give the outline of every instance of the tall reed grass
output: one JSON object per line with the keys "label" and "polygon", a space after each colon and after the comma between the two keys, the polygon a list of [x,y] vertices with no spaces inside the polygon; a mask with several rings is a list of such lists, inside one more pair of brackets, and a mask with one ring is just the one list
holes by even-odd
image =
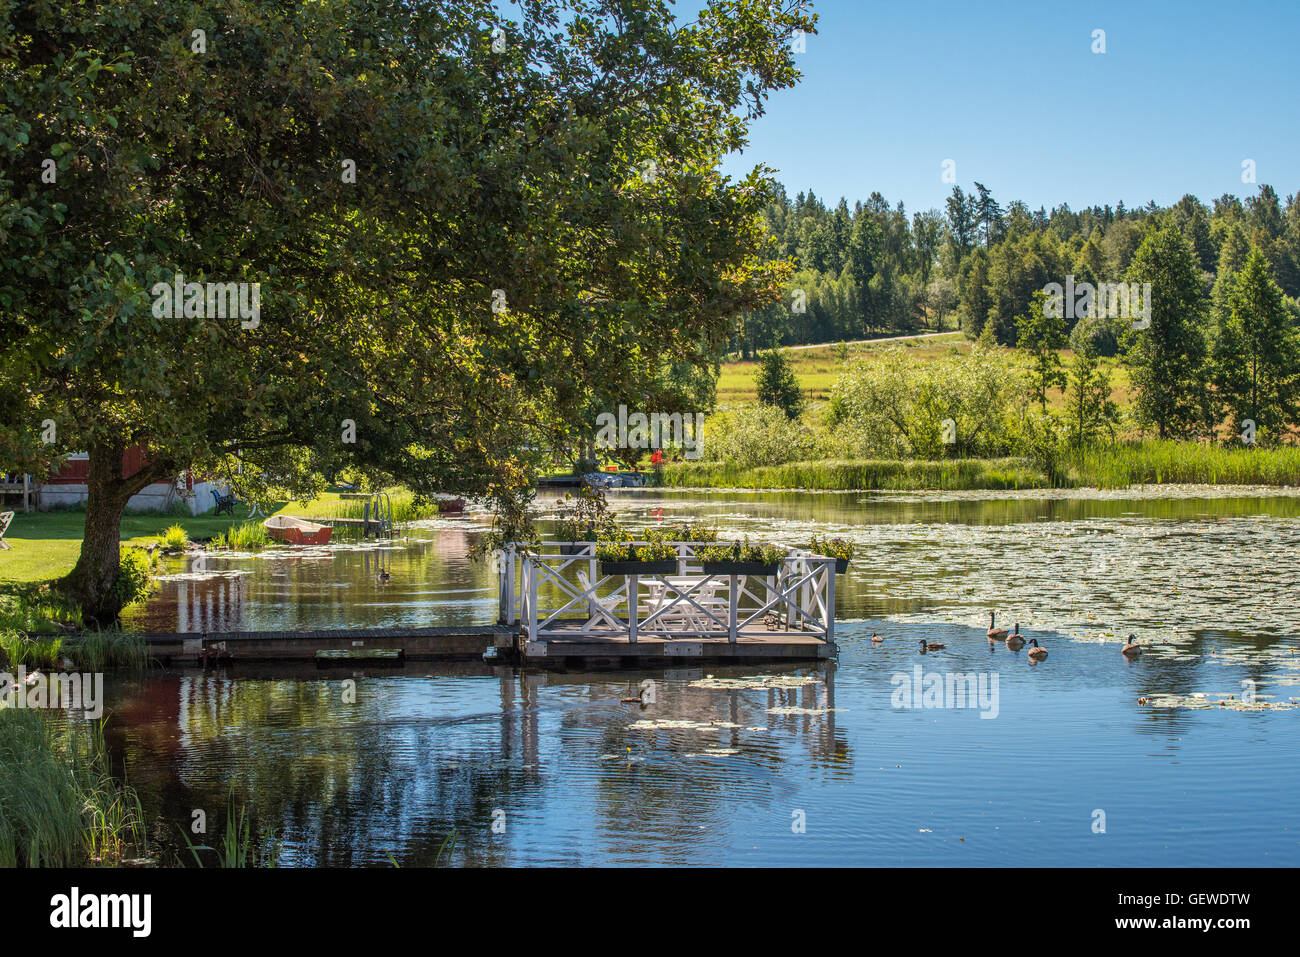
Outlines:
{"label": "tall reed grass", "polygon": [[15,669],[23,665],[29,669],[40,668],[56,668],[62,659],[61,651],[63,643],[62,636],[25,636],[10,630],[0,631],[0,657],[7,668]]}
{"label": "tall reed grass", "polygon": [[252,551],[262,549],[273,542],[263,525],[259,522],[253,521],[231,527],[215,538],[213,544],[219,547],[225,547],[242,551]]}
{"label": "tall reed grass", "polygon": [[[997,490],[1050,487],[1053,483],[1028,457],[1007,459],[806,461],[749,468],[714,462],[685,462],[664,467],[664,483],[674,487],[758,488],[828,490]],[[1150,440],[1065,452],[1057,478],[1057,485],[1115,488],[1147,484],[1184,484],[1300,486],[1300,447],[1253,448],[1216,445],[1188,441]]]}
{"label": "tall reed grass", "polygon": [[96,864],[111,865],[143,852],[146,842],[143,811],[134,790],[117,782],[110,773],[101,723],[84,724],[56,713],[0,707],[0,867],[78,867]]}
{"label": "tall reed grass", "polygon": [[1164,440],[1149,440],[1107,447],[1086,449],[1068,454],[1066,466],[1072,484],[1105,488],[1117,488],[1145,484],[1196,484],[1289,486],[1300,485],[1300,448],[1289,446],[1259,448]]}
{"label": "tall reed grass", "polygon": [[1017,489],[1045,487],[1049,481],[1026,459],[1004,459],[968,459],[937,461],[877,460],[839,461],[808,461],[750,468],[742,468],[720,463],[695,462],[677,463],[664,467],[665,485],[677,487],[783,488],[821,490]]}
{"label": "tall reed grass", "polygon": [[[392,507],[393,521],[397,523],[416,521],[436,517],[439,513],[437,502],[432,500],[417,504],[414,493],[405,489],[387,490]],[[312,504],[311,511],[314,517],[360,519],[364,517],[366,499],[339,499],[321,500]]]}
{"label": "tall reed grass", "polygon": [[95,672],[111,668],[143,670],[149,665],[150,658],[145,640],[140,635],[114,630],[94,630],[81,633],[65,642],[62,650],[76,670]]}

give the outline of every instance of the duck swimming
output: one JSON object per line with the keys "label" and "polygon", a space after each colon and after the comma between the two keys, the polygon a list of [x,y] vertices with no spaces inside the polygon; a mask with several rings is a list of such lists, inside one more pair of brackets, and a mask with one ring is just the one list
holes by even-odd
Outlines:
{"label": "duck swimming", "polygon": [[1005,639],[1008,635],[1008,630],[1004,628],[995,628],[995,612],[990,610],[990,626],[987,632],[988,639],[992,642]]}
{"label": "duck swimming", "polygon": [[1007,636],[1005,642],[1007,648],[1013,651],[1018,651],[1025,645],[1025,638],[1019,633],[1019,624],[1016,622],[1014,633]]}

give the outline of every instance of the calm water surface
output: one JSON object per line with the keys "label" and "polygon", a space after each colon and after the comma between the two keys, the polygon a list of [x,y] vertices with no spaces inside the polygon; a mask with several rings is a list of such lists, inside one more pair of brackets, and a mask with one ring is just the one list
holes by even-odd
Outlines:
{"label": "calm water surface", "polygon": [[[837,586],[838,664],[583,674],[544,672],[478,664],[355,672],[295,667],[154,673],[114,685],[109,740],[120,766],[141,794],[155,836],[172,845],[195,809],[204,809],[218,834],[230,799],[250,807],[281,865],[430,865],[453,828],[452,864],[957,865],[1300,865],[1300,742],[1295,705],[1300,692],[1300,578],[1295,559],[1300,497],[1285,493],[1165,488],[1156,494],[977,494],[627,493],[615,505],[630,525],[703,516],[729,534],[799,543],[814,531],[854,537],[860,553]],[[178,561],[159,595],[132,619],[141,630],[232,630],[494,622],[495,578],[468,556],[482,521],[470,516],[421,523],[392,545],[217,558],[199,572]],[[926,698],[897,692],[901,682],[960,673],[982,679],[990,696],[967,707],[924,707]],[[1038,665],[984,638],[989,608],[1051,649]],[[1138,662],[1127,662],[1117,650],[1130,630],[1152,645]],[[622,703],[647,679],[656,682],[654,704]],[[948,646],[922,657],[920,638]],[[343,679],[356,680],[355,701],[345,700]]]}

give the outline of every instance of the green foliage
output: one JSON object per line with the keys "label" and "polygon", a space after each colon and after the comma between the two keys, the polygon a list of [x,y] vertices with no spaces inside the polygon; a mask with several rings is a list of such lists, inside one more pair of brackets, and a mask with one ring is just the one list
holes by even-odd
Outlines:
{"label": "green foliage", "polygon": [[719,534],[717,527],[701,522],[687,522],[675,524],[666,524],[660,527],[663,535],[668,541],[687,542],[716,542]]}
{"label": "green foliage", "polygon": [[101,725],[70,722],[43,711],[2,707],[0,711],[0,867],[82,867],[92,864],[114,864],[139,853],[146,845],[144,818],[137,795],[128,787],[116,783],[110,772]]}
{"label": "green foliage", "polygon": [[80,623],[80,609],[65,596],[43,583],[29,583],[23,584],[7,583],[0,587],[0,631],[7,630],[32,633],[47,632],[59,632],[73,628]]}
{"label": "green foliage", "polygon": [[851,560],[855,552],[855,545],[852,541],[838,537],[831,537],[820,535],[814,535],[807,546],[808,550],[821,555],[842,560]]}
{"label": "green foliage", "polygon": [[1110,358],[1118,356],[1123,332],[1121,321],[1102,316],[1094,316],[1079,319],[1069,335],[1069,347],[1077,353],[1090,349],[1095,356]]}
{"label": "green foliage", "polygon": [[185,529],[179,524],[174,524],[165,529],[160,539],[161,546],[168,551],[183,551],[189,543],[189,536]]}
{"label": "green foliage", "polygon": [[1127,283],[1151,283],[1150,328],[1127,331],[1126,360],[1136,392],[1135,410],[1139,423],[1154,427],[1159,438],[1194,435],[1205,424],[1203,412],[1207,378],[1205,365],[1207,349],[1203,328],[1206,309],[1201,292],[1201,276],[1192,247],[1183,235],[1172,226],[1164,226],[1149,233],[1135,254],[1126,275]]}
{"label": "green foliage", "polygon": [[816,450],[811,432],[770,407],[758,405],[746,405],[719,412],[706,421],[701,451],[703,457],[744,468],[778,464],[810,457]]}
{"label": "green foliage", "polygon": [[789,359],[779,348],[774,347],[762,353],[760,366],[755,375],[759,403],[782,411],[788,419],[794,420],[800,417],[804,403],[803,395]]}
{"label": "green foliage", "polygon": [[632,540],[611,539],[599,542],[595,546],[595,557],[602,562],[612,563],[617,562],[632,562],[634,558]]}
{"label": "green foliage", "polygon": [[1112,391],[1109,374],[1100,364],[1096,353],[1089,341],[1081,350],[1076,352],[1070,371],[1067,393],[1067,426],[1070,444],[1076,448],[1096,442],[1102,433],[1106,432],[1113,442],[1119,417],[1118,407],[1111,397]]}
{"label": "green foliage", "polygon": [[568,493],[556,502],[557,521],[556,540],[572,542],[594,541],[614,537],[617,530],[617,522],[608,505],[603,489],[584,486],[575,493]]}
{"label": "green foliage", "polygon": [[777,563],[786,556],[786,548],[770,543],[752,544],[746,540],[741,542],[738,551],[738,560],[742,562],[770,565]]}
{"label": "green foliage", "polygon": [[672,560],[677,558],[678,554],[668,533],[663,530],[657,529],[647,533],[645,542],[635,548],[634,553],[636,561],[649,562]]}
{"label": "green foliage", "polygon": [[937,461],[907,460],[832,460],[800,461],[765,467],[738,467],[722,463],[702,462],[677,463],[665,469],[665,484],[675,487],[696,488],[797,489],[826,490],[1013,489],[1046,487],[1047,479],[1028,458],[982,459],[967,458]]}
{"label": "green foliage", "polygon": [[[663,2],[629,8],[623,0],[536,0],[514,11],[505,55],[490,50],[498,11],[478,0],[250,2],[204,10],[185,0],[82,5],[0,4],[0,337],[0,461],[35,473],[68,451],[89,452],[91,488],[82,558],[68,582],[89,617],[110,620],[125,589],[114,589],[117,522],[129,493],[188,468],[227,477],[241,500],[315,496],[336,471],[404,481],[414,490],[507,497],[503,531],[518,538],[518,475],[531,479],[546,449],[570,445],[597,397],[635,395],[664,362],[706,368],[737,314],[771,302],[790,269],[767,259],[762,213],[774,190],[766,170],[724,176],[720,159],[739,148],[769,94],[798,81],[790,35],[816,31],[816,16],[796,6],[748,0],[712,4],[688,19]],[[181,275],[190,283],[259,283],[261,318],[157,315],[161,293]],[[147,449],[147,465],[123,478],[118,465],[129,446]],[[189,29],[207,30],[206,52],[191,51]],[[42,444],[39,423],[57,421],[58,442]],[[58,183],[40,182],[44,159],[54,158]],[[203,287],[185,303],[202,311]]]}
{"label": "green foliage", "polygon": [[[996,350],[978,344],[968,353],[947,355],[923,364],[915,362],[902,348],[881,349],[854,359],[832,389],[828,425],[833,431],[832,446],[838,450],[863,456],[934,458],[949,454],[958,457],[1001,455],[1012,449],[1009,431],[1018,390],[1014,367]],[[945,420],[952,420],[952,429],[945,429]],[[956,440],[945,443],[945,434]]]}
{"label": "green foliage", "polygon": [[63,650],[76,670],[94,672],[112,668],[143,670],[149,662],[148,646],[140,635],[113,630],[96,629],[84,632],[64,645]]}
{"label": "green foliage", "polygon": [[1,631],[0,636],[0,650],[4,657],[4,663],[7,667],[16,668],[22,665],[29,669],[57,667],[61,660],[62,637],[26,637],[12,631]]}
{"label": "green foliage", "polygon": [[1239,431],[1244,420],[1249,419],[1256,424],[1259,443],[1276,442],[1286,426],[1298,422],[1300,414],[1300,337],[1284,303],[1282,291],[1270,276],[1266,259],[1258,248],[1252,248],[1242,268],[1227,281],[1225,312],[1213,353],[1213,378],[1221,401],[1233,418],[1233,431]]}
{"label": "green foliage", "polygon": [[148,596],[152,590],[152,579],[153,561],[144,550],[136,548],[126,548],[121,550],[118,575],[114,586],[119,607],[125,607]]}
{"label": "green foliage", "polygon": [[1068,454],[1068,468],[1072,484],[1106,488],[1123,488],[1133,485],[1170,483],[1287,486],[1300,485],[1300,448],[1286,446],[1264,449],[1197,442],[1148,440],[1105,447],[1088,447]]}
{"label": "green foliage", "polygon": [[695,560],[700,563],[714,563],[738,561],[739,549],[739,543],[734,542],[730,543],[720,543],[704,545],[695,550]]}
{"label": "green foliage", "polygon": [[1048,390],[1055,387],[1064,388],[1067,381],[1059,351],[1066,344],[1065,323],[1059,302],[1051,304],[1043,290],[1033,293],[1029,310],[1017,319],[1018,336],[1017,345],[1028,353],[1030,358],[1030,396],[1040,404],[1041,410],[1046,414]]}
{"label": "green foliage", "polygon": [[261,522],[253,521],[230,527],[214,539],[213,546],[227,548],[240,551],[256,551],[271,545],[273,541]]}

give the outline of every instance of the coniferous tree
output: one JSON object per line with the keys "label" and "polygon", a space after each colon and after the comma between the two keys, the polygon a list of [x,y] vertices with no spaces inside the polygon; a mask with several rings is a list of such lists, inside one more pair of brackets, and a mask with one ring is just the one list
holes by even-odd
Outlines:
{"label": "coniferous tree", "polygon": [[760,356],[760,367],[755,375],[758,399],[761,404],[778,408],[790,419],[798,419],[803,409],[803,396],[790,361],[782,351],[774,346]]}
{"label": "coniferous tree", "polygon": [[1234,434],[1247,418],[1255,423],[1258,435],[1275,441],[1287,425],[1297,422],[1297,401],[1300,397],[1300,343],[1284,302],[1282,292],[1270,275],[1264,254],[1257,247],[1251,251],[1242,269],[1231,277],[1225,304],[1227,312],[1214,349],[1214,383],[1233,420]]}
{"label": "coniferous tree", "polygon": [[1126,359],[1136,391],[1135,410],[1140,422],[1153,427],[1161,439],[1190,437],[1202,420],[1207,348],[1202,328],[1205,311],[1199,267],[1192,247],[1176,227],[1166,226],[1151,230],[1136,252],[1126,274],[1127,283],[1151,283],[1149,326],[1126,333]]}

